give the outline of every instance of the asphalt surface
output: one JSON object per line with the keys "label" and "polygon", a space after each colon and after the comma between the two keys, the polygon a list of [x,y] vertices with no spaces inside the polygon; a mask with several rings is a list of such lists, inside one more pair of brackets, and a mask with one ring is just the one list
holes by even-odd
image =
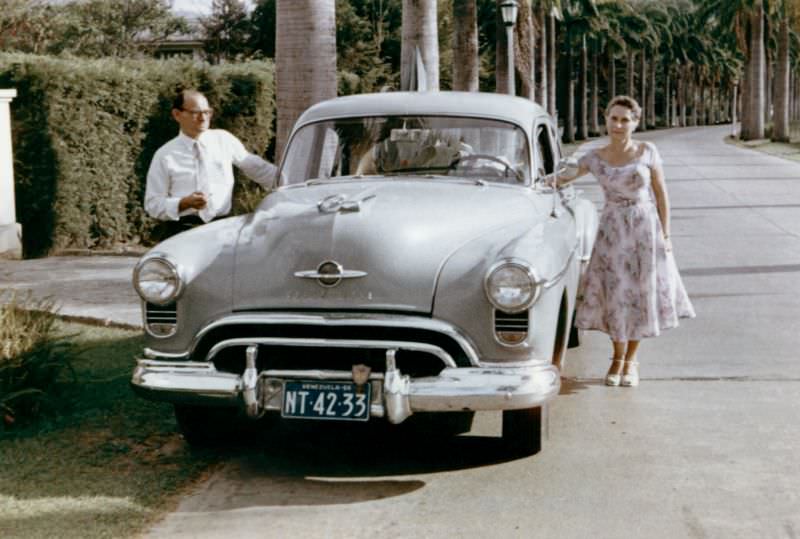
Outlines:
{"label": "asphalt surface", "polygon": [[[515,537],[792,538],[800,536],[800,473],[798,417],[800,413],[800,217],[800,164],[722,143],[730,127],[651,131],[638,138],[655,141],[663,157],[672,207],[672,236],[676,258],[699,317],[658,338],[645,341],[640,350],[642,381],[640,388],[607,388],[601,384],[611,350],[604,334],[586,333],[581,348],[568,351],[561,394],[550,408],[550,438],[542,453],[522,460],[499,457],[500,414],[478,414],[471,433],[444,442],[420,435],[386,435],[367,430],[279,430],[254,450],[233,451],[228,463],[182,501],[176,510],[152,528],[147,537]],[[27,261],[0,261],[0,288],[31,289],[36,296],[56,298],[63,315],[133,326],[139,325],[139,305],[129,283],[134,257],[61,257]],[[579,186],[596,202],[602,198],[592,179],[582,179]]]}

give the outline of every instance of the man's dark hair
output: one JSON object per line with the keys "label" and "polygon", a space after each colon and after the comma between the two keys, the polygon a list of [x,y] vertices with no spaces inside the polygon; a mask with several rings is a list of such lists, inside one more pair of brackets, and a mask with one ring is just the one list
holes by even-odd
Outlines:
{"label": "man's dark hair", "polygon": [[187,97],[194,96],[204,96],[203,93],[193,89],[185,89],[177,92],[173,101],[172,107],[173,109],[182,110],[185,101]]}

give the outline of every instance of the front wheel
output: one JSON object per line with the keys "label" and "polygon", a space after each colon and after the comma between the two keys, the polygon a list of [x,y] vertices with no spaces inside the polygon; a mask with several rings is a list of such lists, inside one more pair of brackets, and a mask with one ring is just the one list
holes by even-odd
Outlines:
{"label": "front wheel", "polygon": [[502,439],[507,448],[515,455],[526,456],[538,453],[542,447],[542,442],[547,434],[547,409],[543,406],[532,408],[503,411],[502,422]]}

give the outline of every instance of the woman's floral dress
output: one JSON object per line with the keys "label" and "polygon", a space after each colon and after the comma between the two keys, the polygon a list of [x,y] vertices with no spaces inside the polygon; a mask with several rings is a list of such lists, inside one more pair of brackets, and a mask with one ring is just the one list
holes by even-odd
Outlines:
{"label": "woman's floral dress", "polygon": [[615,341],[638,340],[659,335],[662,330],[677,326],[679,318],[696,316],[686,292],[672,254],[665,249],[661,225],[652,193],[650,167],[662,162],[655,145],[644,143],[644,147],[637,158],[622,166],[611,166],[592,150],[579,159],[599,181],[605,196],[605,205],[600,216],[599,226],[592,256],[582,282],[583,298],[578,307],[575,326],[579,328],[604,331]]}

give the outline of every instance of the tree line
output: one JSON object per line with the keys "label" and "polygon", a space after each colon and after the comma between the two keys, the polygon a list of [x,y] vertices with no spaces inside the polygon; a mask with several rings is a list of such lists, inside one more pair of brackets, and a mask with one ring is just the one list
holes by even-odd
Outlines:
{"label": "tree line", "polygon": [[[788,141],[790,120],[800,120],[800,0],[520,0],[514,39],[516,94],[536,101],[561,120],[566,142],[601,133],[601,103],[620,92],[635,96],[643,106],[641,130],[659,126],[691,126],[741,120],[741,137],[746,140],[770,137]],[[249,12],[242,0],[213,0],[211,15],[192,22],[171,13],[169,0],[8,0],[0,16],[0,49],[46,54],[70,54],[82,56],[128,56],[152,54],[154,44],[173,34],[194,31],[202,37],[207,58],[213,63],[274,56],[280,85],[283,58],[294,63],[282,72],[290,79],[300,63],[316,66],[286,88],[312,97],[291,96],[285,123],[320,96],[404,88],[410,84],[418,47],[430,88],[509,92],[506,37],[498,9],[503,0],[258,0]],[[317,47],[311,54],[280,54],[281,47],[308,51],[309,34]]]}

